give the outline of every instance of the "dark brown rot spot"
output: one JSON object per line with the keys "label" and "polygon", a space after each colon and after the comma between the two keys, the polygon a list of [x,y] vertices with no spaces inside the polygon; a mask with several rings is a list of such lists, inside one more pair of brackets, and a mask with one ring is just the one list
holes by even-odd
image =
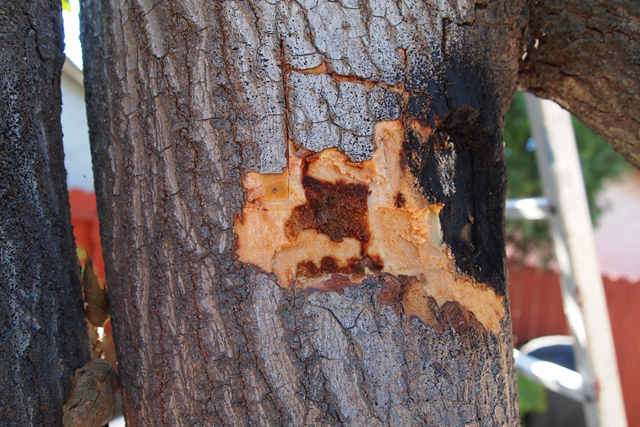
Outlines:
{"label": "dark brown rot spot", "polygon": [[449,301],[442,305],[440,309],[444,319],[449,323],[449,325],[461,333],[465,332],[469,327],[473,327],[478,330],[486,333],[487,332],[483,325],[478,321],[474,314],[463,307],[457,302],[453,301]]}
{"label": "dark brown rot spot", "polygon": [[395,197],[395,206],[398,208],[402,208],[404,207],[406,202],[405,199],[404,195],[400,192],[399,191]]}
{"label": "dark brown rot spot", "polygon": [[296,268],[296,277],[303,277],[308,278],[319,277],[327,274],[336,273],[356,277],[364,277],[367,271],[376,272],[381,271],[383,267],[382,261],[366,255],[364,258],[352,258],[347,261],[346,265],[340,267],[333,257],[325,257],[321,260],[320,267],[317,267],[315,263],[311,261],[299,263]]}
{"label": "dark brown rot spot", "polygon": [[302,230],[313,229],[329,236],[332,241],[341,242],[346,238],[354,238],[364,243],[368,242],[370,237],[367,198],[369,193],[368,186],[360,184],[353,184],[340,181],[334,183],[324,182],[308,176],[304,176],[302,181],[307,201],[305,205],[296,207],[291,217],[286,224],[286,232],[289,237],[297,236]]}
{"label": "dark brown rot spot", "polygon": [[469,326],[469,321],[468,316],[464,309],[456,302],[449,301],[445,303],[441,308],[442,313],[444,317],[451,327],[455,329],[459,332],[464,332]]}
{"label": "dark brown rot spot", "polygon": [[402,311],[402,299],[406,284],[403,284],[399,278],[390,274],[383,273],[378,276],[379,278],[384,285],[381,289],[378,295],[379,299],[382,303],[390,305],[399,315]]}

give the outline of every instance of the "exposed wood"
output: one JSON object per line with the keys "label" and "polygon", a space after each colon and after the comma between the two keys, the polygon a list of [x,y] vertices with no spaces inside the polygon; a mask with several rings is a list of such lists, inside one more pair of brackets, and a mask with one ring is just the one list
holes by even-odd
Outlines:
{"label": "exposed wood", "polygon": [[61,102],[60,76],[64,60],[61,9],[60,0],[26,2],[22,1],[2,0],[0,6],[0,343],[0,426],[62,426],[62,408],[71,390],[73,372],[89,360],[89,350],[79,275],[79,267],[72,232],[63,158],[62,135],[60,122]]}
{"label": "exposed wood", "polygon": [[519,84],[521,89],[556,102],[576,116],[610,144],[638,169],[640,165],[640,3],[635,0],[610,1],[588,0],[528,0],[529,20],[525,59],[520,63]]}
{"label": "exposed wood", "polygon": [[397,299],[387,302],[400,305],[407,318],[416,317],[438,329],[437,311],[432,311],[433,304],[440,308],[450,301],[460,303],[482,326],[498,334],[501,321],[505,314],[503,296],[496,295],[494,290],[458,272],[447,245],[443,241],[439,217],[442,204],[430,205],[417,187],[403,154],[405,130],[400,120],[378,122],[374,135],[376,148],[371,159],[360,162],[351,162],[346,155],[333,148],[325,150],[318,154],[307,152],[299,156],[292,144],[289,150],[288,168],[281,174],[262,174],[251,172],[245,176],[244,187],[247,192],[247,199],[241,216],[237,217],[234,229],[237,236],[239,260],[260,267],[264,272],[274,273],[279,284],[285,288],[296,287],[310,290],[341,291],[347,286],[357,286],[369,275],[378,275],[389,289],[384,295],[397,294]]}
{"label": "exposed wood", "polygon": [[[504,310],[486,329],[463,298],[422,296],[410,309],[423,315],[414,317],[403,303],[407,289],[373,267],[355,282],[305,290],[296,279],[290,282],[236,253],[244,245],[233,226],[248,219],[242,214],[252,190],[242,184],[253,174],[277,195],[287,187],[279,177],[297,155],[330,149],[362,168],[377,152],[376,129],[382,122],[399,122],[404,166],[422,203],[438,207],[443,241],[453,260],[449,273],[471,292],[483,289],[506,311],[504,220],[505,177],[501,130],[505,112],[514,91],[524,18],[518,2],[434,4],[417,1],[255,1],[113,2],[84,0],[81,17],[86,89],[102,238],[127,425],[276,425],[516,425],[519,421],[509,319]],[[337,227],[338,215],[325,209],[329,223],[309,214],[302,206],[288,226],[318,230],[333,242],[355,238],[361,242],[383,228],[365,230],[359,223]],[[356,198],[350,212],[363,212],[365,195],[355,182],[339,190]],[[304,197],[316,183],[308,180]],[[411,201],[396,198],[397,207]]]}

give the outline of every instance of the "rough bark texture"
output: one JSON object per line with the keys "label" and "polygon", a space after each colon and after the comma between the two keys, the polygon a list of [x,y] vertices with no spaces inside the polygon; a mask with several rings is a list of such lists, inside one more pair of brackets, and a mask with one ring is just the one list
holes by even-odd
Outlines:
{"label": "rough bark texture", "polygon": [[299,425],[401,426],[422,425],[516,425],[519,421],[509,318],[504,316],[497,334],[480,327],[456,301],[432,307],[437,323],[428,325],[381,302],[382,278],[371,274],[359,286],[324,292],[281,287],[272,275],[238,261],[233,226],[246,200],[241,181],[247,172],[280,173],[287,164],[287,139],[310,152],[336,146],[356,162],[372,157],[376,122],[398,119],[406,124],[404,158],[428,201],[445,205],[440,217],[444,236],[461,272],[490,287],[499,298],[505,295],[504,218],[505,176],[501,133],[503,118],[514,90],[524,22],[519,2],[348,1],[83,1],[81,17],[86,89],[100,219],[115,336],[128,426],[258,425],[262,426]]}
{"label": "rough bark texture", "polygon": [[635,0],[610,1],[528,0],[529,16],[527,55],[520,65],[519,83],[521,88],[538,96],[554,100],[577,117],[609,143],[636,167],[640,169],[640,3]]}
{"label": "rough bark texture", "polygon": [[4,426],[62,426],[62,407],[71,390],[73,372],[89,360],[89,353],[77,259],[70,220],[70,211],[66,187],[60,119],[61,104],[60,77],[64,59],[61,8],[60,0],[30,2],[3,0],[0,5],[0,293],[0,424]]}

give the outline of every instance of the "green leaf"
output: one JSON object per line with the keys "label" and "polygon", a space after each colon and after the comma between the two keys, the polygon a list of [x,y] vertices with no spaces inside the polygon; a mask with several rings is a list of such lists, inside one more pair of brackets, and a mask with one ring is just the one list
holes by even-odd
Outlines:
{"label": "green leaf", "polygon": [[72,12],[69,0],[62,0],[62,9],[65,11]]}
{"label": "green leaf", "polygon": [[530,412],[543,412],[547,410],[547,402],[546,389],[540,384],[534,382],[519,374],[518,375],[518,386],[520,405],[520,412],[522,417]]}

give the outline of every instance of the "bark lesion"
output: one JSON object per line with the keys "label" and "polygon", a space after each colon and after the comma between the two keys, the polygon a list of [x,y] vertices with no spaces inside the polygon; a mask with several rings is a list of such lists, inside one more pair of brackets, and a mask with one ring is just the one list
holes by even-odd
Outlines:
{"label": "bark lesion", "polygon": [[[430,309],[430,297],[440,306],[449,301],[458,301],[477,316],[484,327],[498,333],[500,320],[504,315],[503,299],[485,286],[458,272],[447,245],[443,244],[438,215],[443,206],[430,204],[420,192],[403,156],[404,128],[399,121],[379,122],[376,133],[377,148],[371,160],[359,163],[350,162],[345,155],[332,148],[317,154],[290,151],[289,167],[282,175],[272,176],[251,173],[244,177],[248,200],[234,227],[238,240],[239,261],[251,263],[276,276],[279,284],[285,288],[299,287],[311,290],[342,291],[346,287],[359,285],[368,276],[384,273],[411,278],[401,300],[406,316],[415,316],[430,324],[437,324],[437,319]],[[280,189],[286,183],[288,190]]]}

